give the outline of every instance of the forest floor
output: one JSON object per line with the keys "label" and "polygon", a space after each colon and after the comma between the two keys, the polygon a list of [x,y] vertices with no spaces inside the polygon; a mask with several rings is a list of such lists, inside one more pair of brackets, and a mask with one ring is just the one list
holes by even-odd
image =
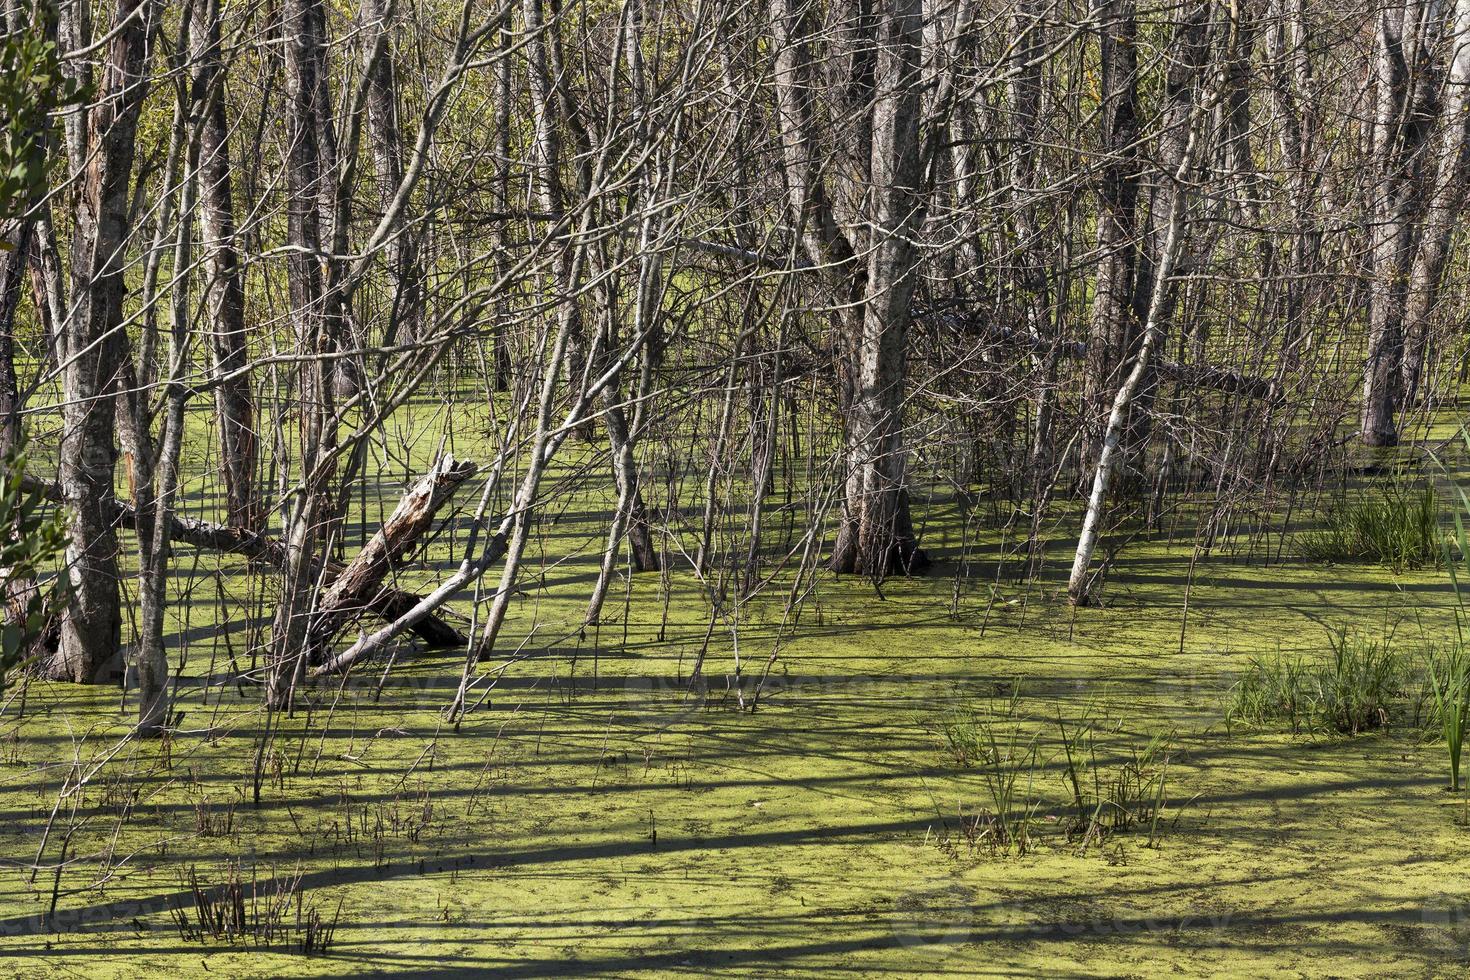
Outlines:
{"label": "forest floor", "polygon": [[[559,975],[702,975],[718,969],[751,976],[1199,976],[1463,976],[1470,961],[1470,840],[1462,797],[1446,791],[1446,750],[1411,725],[1354,737],[1242,729],[1224,717],[1229,688],[1254,656],[1325,653],[1330,629],[1390,630],[1405,649],[1454,632],[1448,574],[1212,556],[1195,564],[1181,639],[1191,546],[1138,540],[1115,560],[1103,607],[1072,612],[1054,575],[1030,585],[1000,579],[977,552],[956,601],[957,521],[933,520],[926,540],[940,561],[923,579],[822,581],[793,630],[781,631],[783,595],[746,604],[737,630],[722,622],[709,645],[707,696],[685,694],[690,667],[706,636],[710,610],[690,575],[641,576],[608,603],[611,622],[579,639],[572,633],[596,567],[572,508],[539,542],[546,588],[515,606],[498,681],[456,731],[440,716],[458,681],[463,655],[404,652],[386,679],[379,664],[318,692],[265,743],[257,690],[191,681],[241,656],[249,618],[211,598],[231,579],[181,557],[176,652],[185,656],[182,733],[161,746],[125,740],[131,707],[116,691],[31,682],[0,714],[0,968],[12,976]],[[301,904],[336,925],[326,954],[302,955],[293,907],[270,940],[189,938],[174,917],[198,915],[190,871],[205,895],[221,895],[233,861],[243,869],[246,920],[260,923],[273,881],[301,879]],[[1136,777],[1158,819],[1080,840],[1062,733],[1090,739],[1086,772],[1098,796]],[[1029,826],[1024,847],[990,819],[1001,772]],[[58,808],[58,789],[79,770],[93,775]],[[49,823],[41,874],[30,871]],[[754,710],[755,684],[777,652]]]}

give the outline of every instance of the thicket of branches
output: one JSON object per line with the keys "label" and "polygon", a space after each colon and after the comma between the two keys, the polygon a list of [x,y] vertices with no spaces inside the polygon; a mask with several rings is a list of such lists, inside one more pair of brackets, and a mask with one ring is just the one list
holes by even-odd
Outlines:
{"label": "thicket of branches", "polygon": [[[1079,605],[1095,597],[1099,538],[1127,522],[1150,527],[1181,500],[1197,501],[1204,539],[1286,502],[1354,452],[1410,438],[1461,380],[1464,248],[1459,235],[1470,150],[1470,1],[1208,0],[825,0],[520,0],[498,5],[427,0],[183,0],[7,0],[9,31],[51,41],[70,90],[30,132],[55,162],[0,226],[0,452],[30,433],[53,453],[55,481],[41,482],[69,519],[67,610],[34,653],[49,677],[85,683],[110,679],[126,639],[136,655],[144,734],[167,724],[166,579],[185,547],[241,552],[272,615],[263,680],[270,704],[413,633],[465,649],[467,678],[496,648],[538,519],[572,482],[606,500],[604,557],[584,617],[595,624],[619,569],[697,576],[715,601],[751,593],[778,569],[889,575],[926,567],[919,511],[935,493],[982,494],[1032,572],[1049,537],[1078,541],[1068,591]],[[417,475],[389,451],[392,420],[432,400],[481,410],[490,428]],[[422,596],[391,585],[452,493],[476,487],[448,578]],[[380,468],[417,480],[390,516],[358,490]],[[765,547],[762,503],[775,496],[799,514],[775,549]],[[474,615],[463,633],[438,615],[449,601]],[[124,574],[139,608],[124,637]],[[184,488],[219,506],[184,514]],[[27,596],[33,584],[7,574],[8,595]],[[371,542],[350,529],[383,520]]]}

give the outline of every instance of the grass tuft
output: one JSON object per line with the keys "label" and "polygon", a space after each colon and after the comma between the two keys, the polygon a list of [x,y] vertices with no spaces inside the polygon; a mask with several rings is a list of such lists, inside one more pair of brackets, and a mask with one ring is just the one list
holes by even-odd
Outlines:
{"label": "grass tuft", "polygon": [[1444,557],[1444,539],[1439,527],[1440,501],[1433,485],[1405,486],[1395,481],[1363,488],[1345,495],[1324,513],[1325,527],[1305,536],[1303,551],[1308,558],[1320,561],[1377,564],[1399,571],[1429,566],[1437,567]]}
{"label": "grass tuft", "polygon": [[1227,711],[1227,721],[1257,727],[1286,721],[1293,733],[1330,731],[1353,735],[1387,726],[1413,685],[1414,673],[1406,660],[1393,649],[1392,632],[1377,635],[1341,629],[1329,635],[1329,651],[1313,660],[1278,655],[1252,660],[1245,674],[1231,689]]}
{"label": "grass tuft", "polygon": [[1426,660],[1428,684],[1433,702],[1435,727],[1444,739],[1447,747],[1450,771],[1449,788],[1455,792],[1461,787],[1460,776],[1463,743],[1470,714],[1470,654],[1463,645],[1456,643],[1439,650],[1430,650]]}
{"label": "grass tuft", "polygon": [[1081,852],[1113,835],[1139,828],[1148,828],[1148,846],[1157,846],[1160,834],[1160,819],[1167,803],[1166,788],[1174,741],[1172,733],[1152,734],[1142,746],[1130,742],[1123,745],[1120,754],[1109,760],[1098,749],[1104,730],[1087,717],[1070,725],[1059,716],[1058,723],[1063,754],[1063,781],[1070,800],[1070,812],[1059,821],[1068,840],[1080,843]]}
{"label": "grass tuft", "polygon": [[331,948],[341,912],[341,900],[329,921],[322,906],[307,900],[301,868],[280,878],[274,874],[263,880],[253,870],[247,880],[239,864],[233,861],[225,863],[223,883],[212,887],[200,881],[196,868],[191,865],[185,882],[190,902],[177,902],[169,909],[182,940],[201,943],[213,940],[228,944],[296,951],[307,955],[324,954]]}

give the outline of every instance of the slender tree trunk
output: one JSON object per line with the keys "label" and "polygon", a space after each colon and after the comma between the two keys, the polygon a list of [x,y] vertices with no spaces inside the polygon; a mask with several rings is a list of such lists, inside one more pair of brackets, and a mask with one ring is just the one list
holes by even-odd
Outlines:
{"label": "slender tree trunk", "polygon": [[[1161,179],[1150,189],[1148,214],[1142,231],[1132,298],[1133,318],[1136,323],[1146,323],[1155,292],[1154,283],[1174,211],[1173,198],[1185,192],[1174,180],[1186,151],[1201,76],[1210,56],[1210,6],[1206,3],[1194,3],[1180,10],[1180,19],[1172,31],[1169,47],[1171,54],[1165,80],[1156,155]],[[1129,490],[1139,491],[1152,427],[1150,416],[1158,381],[1156,366],[1151,361],[1133,398],[1125,435],[1125,465],[1130,462]],[[1176,289],[1165,289],[1158,325],[1164,335],[1158,346],[1165,346],[1175,306]]]}
{"label": "slender tree trunk", "polygon": [[1371,193],[1370,259],[1372,267],[1367,350],[1364,377],[1360,433],[1364,446],[1391,447],[1399,442],[1396,416],[1402,395],[1405,308],[1416,222],[1422,202],[1418,170],[1422,165],[1426,123],[1422,101],[1425,94],[1423,21],[1420,0],[1408,0],[1378,12],[1374,53],[1375,114],[1372,130],[1373,183]]}
{"label": "slender tree trunk", "polygon": [[496,535],[506,540],[505,565],[479,643],[472,644],[459,691],[451,710],[452,717],[463,708],[463,700],[473,663],[487,660],[492,654],[512,598],[533,519],[540,483],[554,450],[555,438],[551,431],[552,414],[559,377],[568,347],[570,330],[566,320],[559,319],[549,356],[546,360],[537,410],[536,427],[532,437],[527,468],[507,515]]}
{"label": "slender tree trunk", "polygon": [[[192,266],[193,194],[198,157],[197,141],[186,154],[188,170],[180,183],[178,224],[172,266],[179,271],[171,289],[171,326],[163,426],[155,470],[147,475],[153,486],[137,487],[138,536],[140,546],[139,592],[140,614],[138,652],[139,735],[155,736],[164,732],[169,716],[169,672],[164,627],[173,514],[184,431],[186,395],[184,385],[192,330],[188,271]],[[139,429],[146,435],[147,415],[140,412]],[[197,131],[197,119],[190,128]]]}
{"label": "slender tree trunk", "polygon": [[[92,29],[92,4],[86,0],[65,0],[57,6],[59,48],[64,52],[80,52],[90,47],[93,42]],[[63,136],[70,176],[75,181],[86,168],[90,136],[88,110],[82,106],[75,106],[63,114]],[[63,71],[76,89],[85,92],[92,90],[94,58],[89,57],[73,57],[62,60]]]}
{"label": "slender tree trunk", "polygon": [[43,201],[38,204],[29,259],[33,303],[41,320],[45,348],[53,364],[61,364],[64,336],[60,327],[66,316],[66,290],[49,202]]}
{"label": "slender tree trunk", "polygon": [[[32,260],[35,236],[35,221],[27,214],[0,223],[0,270],[0,458],[8,458],[19,446],[23,438],[22,412],[23,400],[15,363],[15,334],[16,316],[27,268]],[[11,622],[14,610],[23,618],[36,584],[30,576],[7,574],[0,595],[0,620]],[[11,31],[21,30],[23,13],[18,3],[5,4],[5,28]],[[9,529],[0,528],[0,534],[9,533]]]}
{"label": "slender tree trunk", "polygon": [[[1223,27],[1224,73],[1225,96],[1222,102],[1222,161],[1224,170],[1234,187],[1239,213],[1253,217],[1259,210],[1259,179],[1252,146],[1251,88],[1254,75],[1253,53],[1261,28],[1260,7],[1266,0],[1238,0],[1225,12],[1229,22]],[[1208,19],[1210,10],[1203,15]]]}
{"label": "slender tree trunk", "polygon": [[[0,250],[0,459],[7,459],[19,446],[23,436],[21,413],[23,401],[15,364],[14,328],[17,305],[33,236],[33,222],[22,219],[9,222],[0,238],[11,250]],[[0,622],[19,622],[26,616],[36,585],[33,576],[17,574],[8,568],[0,592]],[[8,529],[0,528],[0,533],[8,533]]]}
{"label": "slender tree trunk", "polygon": [[1405,315],[1405,348],[1401,383],[1405,405],[1413,405],[1417,398],[1433,316],[1470,179],[1470,0],[1457,0],[1449,46],[1449,66],[1441,115],[1443,121],[1438,144],[1438,154],[1417,251],[1409,273]]}
{"label": "slender tree trunk", "polygon": [[916,257],[914,244],[923,222],[925,199],[921,186],[919,53],[922,34],[922,6],[919,0],[894,0],[880,21],[876,58],[871,161],[873,237],[868,252],[867,293],[856,370],[857,385],[850,408],[846,494],[843,519],[831,562],[836,570],[880,576],[894,570],[921,567],[928,561],[916,543],[909,510],[903,443],[903,406]]}
{"label": "slender tree trunk", "polygon": [[8,454],[19,444],[22,434],[21,414],[22,398],[15,363],[15,319],[34,237],[34,222],[21,217],[0,225],[0,241],[7,247],[0,250],[0,456]]}
{"label": "slender tree trunk", "polygon": [[200,228],[209,277],[207,293],[213,329],[209,332],[216,373],[220,379],[214,394],[221,466],[227,504],[227,523],[243,527],[260,528],[264,515],[255,484],[258,444],[255,428],[255,407],[250,376],[244,371],[249,361],[242,276],[237,251],[225,76],[220,53],[220,0],[195,0],[191,38],[194,95],[201,100],[198,167]]}
{"label": "slender tree trunk", "polygon": [[88,157],[73,229],[72,300],[65,328],[67,360],[63,374],[63,436],[58,477],[71,525],[71,541],[66,554],[71,590],[70,601],[62,623],[59,649],[47,669],[51,677],[85,683],[101,682],[119,650],[121,626],[116,538],[105,503],[112,497],[116,452],[113,433],[116,372],[126,353],[126,337],[121,331],[130,182],[139,109],[146,93],[146,43],[158,7],[150,0],[117,0],[100,97],[88,114]]}
{"label": "slender tree trunk", "polygon": [[[367,35],[368,57],[365,72],[367,79],[367,122],[380,200],[384,209],[389,205],[404,177],[403,149],[399,119],[399,99],[391,40],[394,5],[392,0],[364,0],[361,13]],[[415,342],[421,338],[423,318],[422,280],[415,234],[412,229],[403,229],[388,241],[384,256],[393,297],[383,344],[388,347],[399,341]]]}
{"label": "slender tree trunk", "polygon": [[826,278],[834,283],[843,303],[859,301],[863,293],[853,247],[839,227],[821,174],[822,154],[817,142],[815,113],[817,109],[809,6],[799,0],[770,0],[769,13],[775,51],[775,96],[787,190],[809,262],[820,267]]}
{"label": "slender tree trunk", "polygon": [[[495,68],[495,130],[496,172],[493,185],[495,208],[504,215],[508,213],[511,201],[510,178],[511,169],[512,121],[511,110],[514,98],[511,49],[514,43],[512,9],[508,5],[497,33],[498,58]],[[510,391],[512,370],[509,329],[510,313],[505,298],[498,295],[492,309],[497,319],[493,339],[493,385],[496,392]],[[503,276],[512,264],[508,220],[496,224],[497,252],[497,276]]]}
{"label": "slender tree trunk", "polygon": [[[527,40],[528,84],[532,104],[536,152],[536,186],[542,209],[559,220],[579,202],[588,202],[593,195],[590,177],[594,149],[580,117],[585,108],[571,93],[561,39],[566,22],[559,0],[523,0],[522,6]],[[587,243],[569,240],[556,244],[552,280],[559,296],[558,315],[565,318],[570,331],[564,364],[567,383],[575,387],[590,375],[589,345],[579,296],[584,284],[574,268],[585,276]],[[595,437],[595,424],[590,418],[578,426],[579,435],[590,443]],[[572,169],[574,194],[568,196],[563,175],[564,164]],[[564,159],[563,129],[571,142],[571,154]]]}
{"label": "slender tree trunk", "polygon": [[1115,391],[1116,380],[1134,336],[1133,307],[1136,238],[1138,109],[1137,27],[1134,0],[1099,0],[1097,7],[1099,24],[1102,98],[1099,149],[1103,159],[1099,176],[1097,234],[1098,257],[1083,392],[1082,480],[1094,471],[1103,442],[1106,409]]}
{"label": "slender tree trunk", "polygon": [[[556,226],[566,223],[566,198],[562,173],[562,95],[558,88],[555,72],[556,31],[560,29],[560,23],[545,21],[542,0],[522,0],[529,91],[533,121],[533,164],[532,184],[538,204]],[[569,236],[553,246],[551,285],[558,300],[555,314],[566,329],[568,346],[564,361],[568,382],[575,383],[585,373],[586,357],[579,277],[573,273],[581,268],[580,254],[585,250],[585,243],[573,242]],[[591,430],[583,425],[582,436],[590,438]]]}
{"label": "slender tree trunk", "polygon": [[1197,119],[1209,113],[1196,109],[1183,124],[1185,142],[1171,178],[1177,190],[1169,196],[1169,209],[1152,281],[1152,289],[1142,342],[1129,372],[1114,395],[1095,471],[1068,585],[1069,598],[1074,605],[1088,605],[1093,599],[1089,578],[1092,559],[1101,533],[1110,483],[1123,450],[1123,437],[1132,404],[1151,368],[1151,359],[1164,334],[1164,323],[1173,304],[1174,278],[1186,238],[1187,185],[1201,140]]}
{"label": "slender tree trunk", "polygon": [[312,359],[300,365],[299,482],[291,498],[285,537],[286,559],[283,567],[281,597],[272,628],[271,666],[267,694],[271,704],[284,705],[305,667],[305,642],[319,576],[317,554],[320,545],[318,522],[330,516],[331,452],[335,445],[335,342],[329,287],[322,260],[322,186],[328,176],[321,143],[326,56],[320,0],[287,0],[282,10],[282,35],[286,53],[288,156],[288,238],[293,247],[287,261],[287,278],[299,348]]}
{"label": "slender tree trunk", "polygon": [[[23,433],[21,417],[22,397],[15,365],[15,325],[17,312],[28,265],[32,262],[35,245],[35,221],[30,212],[39,201],[25,201],[17,208],[18,216],[0,222],[0,280],[0,457],[6,456],[18,447]],[[17,0],[6,0],[0,7],[6,31],[18,32],[24,28],[28,13]],[[1,601],[17,590],[29,590],[30,582],[7,582]],[[47,17],[40,28],[54,39],[56,27],[54,18]]]}
{"label": "slender tree trunk", "polygon": [[[736,411],[736,396],[743,365],[755,340],[758,326],[758,292],[751,287],[740,306],[741,325],[723,373],[723,392],[717,426],[709,445],[699,543],[694,562],[696,574],[702,578],[708,572],[713,555],[715,523],[720,506],[719,486],[725,469]],[[759,246],[754,234],[757,224],[752,211],[750,143],[747,137],[751,127],[740,109],[745,80],[738,77],[733,53],[735,21],[731,21],[719,35],[721,80],[732,144],[740,148],[734,158],[735,184],[731,191],[731,207],[735,216],[736,238],[742,247],[753,253]]]}
{"label": "slender tree trunk", "polygon": [[[635,448],[637,437],[624,406],[619,372],[607,385],[603,394],[604,418],[612,458],[614,481],[618,493],[614,529],[627,536],[634,572],[658,571],[661,562],[653,545],[647,507],[643,495]],[[657,198],[659,175],[650,175],[645,162],[640,195],[633,200],[647,208],[639,227],[637,275],[632,298],[634,334],[642,336],[653,331],[659,323],[663,281],[661,256],[657,253],[659,225],[652,204]],[[642,9],[639,0],[632,0],[626,10],[623,46],[634,101],[639,115],[637,131],[641,140],[649,139],[647,112],[651,108],[640,47],[642,40]],[[604,297],[607,311],[604,351],[615,356],[621,345],[619,308],[623,297],[610,293]],[[617,539],[610,537],[601,584],[605,587],[611,561],[617,559]],[[589,603],[589,621],[595,621],[600,601]],[[640,389],[639,395],[646,398],[649,392]]]}
{"label": "slender tree trunk", "polygon": [[[139,614],[136,623],[136,663],[139,706],[137,733],[144,738],[161,735],[168,721],[168,667],[164,630],[173,499],[183,430],[184,408],[185,343],[190,331],[189,281],[191,277],[193,208],[200,128],[198,101],[183,93],[175,103],[171,136],[163,174],[166,193],[157,211],[157,233],[145,261],[142,295],[144,314],[134,363],[122,365],[126,372],[117,400],[117,429],[129,467],[128,481],[132,491],[138,559]],[[165,405],[161,438],[155,442],[152,430],[152,395],[157,379],[159,282],[163,253],[171,251],[175,275],[168,291],[171,326],[164,383]],[[181,18],[172,71],[181,72],[190,44],[191,17]]]}
{"label": "slender tree trunk", "polygon": [[[1012,219],[1020,265],[1017,306],[1023,314],[1028,335],[1041,342],[1054,342],[1050,311],[1048,272],[1041,231],[1037,221],[1036,182],[1038,143],[1042,129],[1043,49],[1047,39],[1043,0],[1021,0],[1014,19],[1014,34],[1018,39],[1012,58],[1011,108],[1015,140],[1009,163],[1012,202]],[[1054,385],[1040,384],[1033,397],[1033,424],[1029,457],[1033,483],[1039,472],[1050,470]],[[1045,375],[1051,354],[1039,351],[1031,356],[1034,368]]]}
{"label": "slender tree trunk", "polygon": [[1267,39],[1271,63],[1270,94],[1279,133],[1280,152],[1285,169],[1289,203],[1294,221],[1285,280],[1280,289],[1279,313],[1282,323],[1282,355],[1278,360],[1277,378],[1284,379],[1296,360],[1306,292],[1304,287],[1316,236],[1311,224],[1316,203],[1315,182],[1307,167],[1313,150],[1314,112],[1312,86],[1311,38],[1305,15],[1304,0],[1273,0],[1273,13]]}
{"label": "slender tree trunk", "polygon": [[634,451],[634,438],[630,430],[620,390],[609,386],[608,393],[604,398],[605,409],[604,420],[608,430],[613,463],[614,483],[618,490],[619,506],[623,513],[623,522],[628,540],[635,572],[657,571],[661,564],[656,550],[653,545],[648,509],[643,496],[637,460]]}

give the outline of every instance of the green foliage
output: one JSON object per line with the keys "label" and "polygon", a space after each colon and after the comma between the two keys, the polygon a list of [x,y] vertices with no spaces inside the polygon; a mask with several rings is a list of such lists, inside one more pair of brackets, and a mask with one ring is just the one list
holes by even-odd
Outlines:
{"label": "green foliage", "polygon": [[1016,725],[1009,725],[1004,736],[997,736],[994,726],[987,726],[989,758],[981,771],[989,800],[989,809],[974,821],[972,832],[977,829],[994,849],[1022,856],[1031,849],[1031,828],[1039,804],[1034,801],[1032,792],[1037,760],[1037,738],[1024,736]]}
{"label": "green foliage", "polygon": [[1152,734],[1142,745],[1126,740],[1120,747],[1107,745],[1108,734],[1117,735],[1116,727],[1110,732],[1086,716],[1070,725],[1059,716],[1058,723],[1063,751],[1063,776],[1073,812],[1062,821],[1069,839],[1081,841],[1082,850],[1112,835],[1147,826],[1150,846],[1157,842],[1160,818],[1166,803],[1167,772],[1173,749],[1173,733]]}
{"label": "green foliage", "polygon": [[[1009,698],[995,706],[952,708],[930,729],[941,737],[942,750],[960,765],[977,770],[983,786],[983,801],[976,812],[961,821],[969,849],[1019,856],[1034,852],[1043,836],[1039,828],[1058,830],[1069,845],[1079,844],[1083,853],[1119,833],[1146,828],[1150,847],[1157,842],[1166,799],[1167,775],[1174,744],[1173,732],[1139,738],[1124,733],[1120,722],[1095,714],[1090,706],[1075,722],[1058,717],[1061,750],[1050,760],[1042,759],[1042,735],[1025,731],[1018,722],[1019,684]],[[1057,801],[1038,787],[1060,759],[1065,798]]]}
{"label": "green foliage", "polygon": [[944,749],[957,765],[968,768],[977,765],[992,762],[991,742],[992,734],[989,721],[982,713],[970,708],[961,706],[950,709],[936,726],[936,734],[941,738]]}
{"label": "green foliage", "polygon": [[0,627],[0,690],[4,685],[4,675],[18,665],[29,647],[42,634],[48,620],[61,605],[63,580],[57,577],[46,587],[32,587],[14,596],[10,595],[12,583],[36,581],[42,572],[53,566],[66,541],[66,528],[60,514],[47,511],[39,494],[26,492],[22,486],[26,463],[23,447],[19,447],[5,458],[5,477],[0,492],[0,527],[9,530],[0,540],[0,585],[8,601],[4,623]]}
{"label": "green foliage", "polygon": [[1016,678],[1010,685],[1010,695],[997,707],[984,706],[980,707],[964,702],[952,705],[936,720],[923,726],[933,734],[944,752],[959,766],[966,768],[995,764],[1000,757],[999,743],[995,728],[996,723],[1013,720],[1020,701],[1020,679]]}
{"label": "green foliage", "polygon": [[1439,528],[1440,501],[1433,485],[1408,486],[1392,481],[1358,490],[1346,495],[1325,512],[1323,528],[1306,536],[1303,549],[1307,557],[1322,561],[1355,562],[1379,564],[1397,571],[1437,564],[1443,559],[1443,537]]}
{"label": "green foliage", "polygon": [[1470,655],[1462,644],[1454,643],[1440,651],[1431,651],[1427,659],[1428,680],[1435,711],[1434,716],[1439,733],[1445,740],[1449,757],[1450,773],[1449,789],[1459,789],[1462,752],[1467,723],[1470,719]]}
{"label": "green foliage", "polygon": [[[1428,671],[1439,729],[1445,740],[1449,759],[1451,790],[1459,790],[1462,750],[1467,722],[1470,718],[1470,656],[1465,643],[1466,599],[1461,584],[1461,572],[1470,573],[1470,543],[1467,539],[1465,520],[1470,517],[1470,499],[1462,488],[1456,487],[1460,507],[1454,516],[1454,542],[1458,552],[1452,550],[1449,543],[1445,544],[1444,561],[1448,569],[1456,600],[1457,641],[1440,654],[1429,656]],[[1470,451],[1470,430],[1461,429],[1461,436]]]}
{"label": "green foliage", "polygon": [[1392,634],[1376,636],[1340,629],[1336,634],[1329,635],[1331,656],[1315,678],[1315,691],[1319,717],[1329,726],[1344,734],[1356,734],[1386,725],[1390,719],[1390,706],[1405,693],[1409,684],[1409,676],[1401,657],[1392,649]]}
{"label": "green foliage", "polygon": [[1344,734],[1358,734],[1387,725],[1405,702],[1415,675],[1403,657],[1393,649],[1392,631],[1377,635],[1343,629],[1328,635],[1329,651],[1314,659],[1281,655],[1252,659],[1244,675],[1231,689],[1226,718],[1231,722],[1259,726],[1286,721],[1293,733],[1333,731]]}
{"label": "green foliage", "polygon": [[1279,653],[1273,657],[1252,658],[1244,675],[1231,689],[1226,714],[1227,722],[1257,726],[1282,721],[1287,722],[1293,734],[1299,732],[1311,714],[1307,667],[1301,658],[1285,657]]}
{"label": "green foliage", "polygon": [[36,0],[27,13],[32,29],[0,34],[0,219],[23,211],[44,190],[50,158],[50,113],[59,106],[77,101],[82,94],[61,72],[61,59],[55,43],[47,37],[46,25],[55,21],[54,6],[47,0]]}

